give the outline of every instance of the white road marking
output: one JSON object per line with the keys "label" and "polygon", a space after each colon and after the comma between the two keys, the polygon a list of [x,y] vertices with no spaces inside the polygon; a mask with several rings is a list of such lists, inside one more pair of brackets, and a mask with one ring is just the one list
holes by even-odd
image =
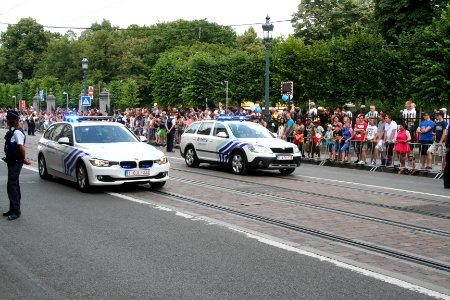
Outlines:
{"label": "white road marking", "polygon": [[373,185],[346,181],[331,179],[316,177],[301,175],[295,175],[293,176],[299,177],[310,178],[310,179],[327,181],[332,182],[344,184],[361,186],[378,189],[383,189],[390,190],[407,193],[424,195],[445,198],[450,199],[450,196],[437,194],[407,190],[401,189],[382,186]]}
{"label": "white road marking", "polygon": [[[439,299],[450,300],[450,295],[446,295],[405,281],[381,274],[342,262],[320,255],[300,249],[294,247],[268,238],[259,236],[254,233],[245,232],[245,229],[236,229],[233,225],[221,222],[221,225],[236,232],[242,233],[249,238],[255,239],[262,243],[264,243],[278,248],[293,252],[323,261],[331,263],[338,267],[346,269],[393,285]],[[199,216],[193,216],[172,208],[167,208],[137,199],[132,197],[117,193],[108,192],[107,194],[133,202],[139,203],[165,211],[173,211],[178,216],[193,220],[201,220],[211,225],[211,220],[205,219]]]}

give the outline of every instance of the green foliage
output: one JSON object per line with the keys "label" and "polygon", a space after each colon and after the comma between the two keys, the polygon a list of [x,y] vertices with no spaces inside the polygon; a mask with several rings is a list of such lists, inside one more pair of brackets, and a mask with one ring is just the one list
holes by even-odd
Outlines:
{"label": "green foliage", "polygon": [[3,32],[0,37],[0,41],[3,50],[1,54],[2,58],[0,68],[0,81],[13,82],[17,81],[17,71],[22,70],[24,79],[32,77],[35,69],[35,64],[39,62],[44,51],[46,51],[48,42],[51,35],[44,32],[42,25],[38,24],[34,19],[28,18],[21,19],[17,25],[8,25],[6,32]]}
{"label": "green foliage", "polygon": [[440,18],[434,20],[431,25],[420,30],[415,36],[404,36],[399,45],[406,58],[413,62],[414,67],[411,78],[412,83],[411,87],[411,91],[414,97],[424,108],[429,109],[444,106],[450,106],[450,14],[450,5],[442,14]]}
{"label": "green foliage", "polygon": [[375,0],[374,18],[379,31],[389,43],[392,42],[396,43],[400,34],[415,33],[416,30],[429,25],[434,17],[439,17],[443,9],[447,7],[449,1],[445,0],[426,0],[422,1],[396,0]]}
{"label": "green foliage", "polygon": [[295,27],[295,35],[309,44],[314,41],[323,40],[329,40],[336,37],[347,36],[352,33],[355,33],[369,28],[372,21],[373,4],[371,0],[302,0],[298,7],[298,11],[292,16],[297,20],[293,23]]}

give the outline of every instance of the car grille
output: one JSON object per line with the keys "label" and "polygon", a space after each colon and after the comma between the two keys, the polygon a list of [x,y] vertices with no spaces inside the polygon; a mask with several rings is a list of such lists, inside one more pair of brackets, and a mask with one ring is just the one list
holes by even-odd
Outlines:
{"label": "car grille", "polygon": [[153,166],[153,161],[149,160],[145,161],[140,161],[139,164],[139,168],[149,168]]}
{"label": "car grille", "polygon": [[135,168],[137,167],[137,163],[134,161],[121,161],[120,164],[121,167],[125,169],[130,169]]}
{"label": "car grille", "polygon": [[290,154],[294,153],[293,148],[291,147],[287,148],[271,148],[272,152],[275,153],[290,153]]}

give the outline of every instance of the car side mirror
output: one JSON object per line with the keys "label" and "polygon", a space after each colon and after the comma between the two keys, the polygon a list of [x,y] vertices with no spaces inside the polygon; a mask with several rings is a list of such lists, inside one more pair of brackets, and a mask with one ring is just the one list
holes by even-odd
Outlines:
{"label": "car side mirror", "polygon": [[59,138],[57,142],[60,144],[65,144],[70,145],[72,144],[69,139],[68,137],[62,137],[60,138]]}
{"label": "car side mirror", "polygon": [[226,138],[228,138],[229,137],[227,133],[222,131],[218,133],[217,132],[217,137]]}
{"label": "car side mirror", "polygon": [[144,136],[139,136],[141,142],[147,142],[148,141],[146,137]]}

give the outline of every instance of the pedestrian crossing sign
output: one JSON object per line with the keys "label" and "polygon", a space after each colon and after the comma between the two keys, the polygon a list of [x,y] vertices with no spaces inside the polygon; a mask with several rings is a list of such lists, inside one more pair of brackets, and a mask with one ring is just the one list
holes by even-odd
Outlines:
{"label": "pedestrian crossing sign", "polygon": [[81,96],[81,105],[84,106],[91,106],[91,100],[90,96]]}

